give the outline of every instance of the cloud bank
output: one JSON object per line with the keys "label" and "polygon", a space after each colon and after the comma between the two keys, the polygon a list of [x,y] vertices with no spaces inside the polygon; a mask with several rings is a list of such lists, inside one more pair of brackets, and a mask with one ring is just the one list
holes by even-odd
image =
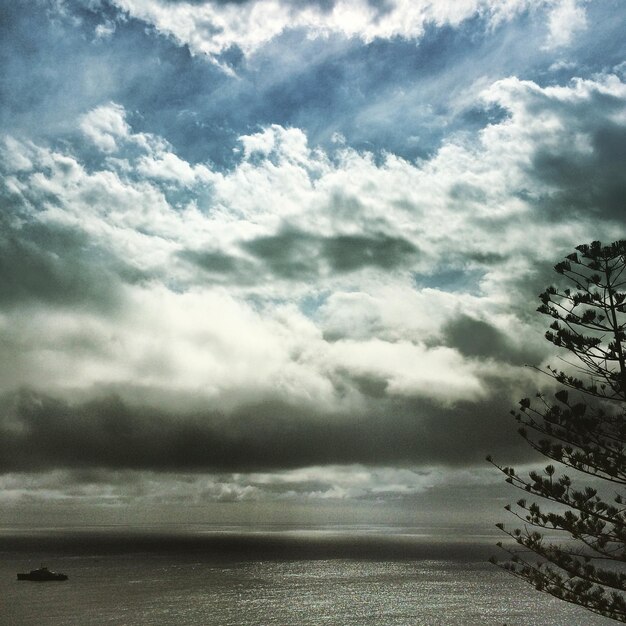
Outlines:
{"label": "cloud bank", "polygon": [[[170,464],[234,468],[241,463],[264,467],[341,462],[404,461],[431,463],[477,457],[475,449],[464,456],[462,447],[435,445],[440,427],[499,433],[495,418],[515,396],[494,392],[494,379],[502,389],[510,388],[524,360],[537,363],[546,355],[526,321],[538,263],[549,262],[572,241],[585,240],[591,230],[606,239],[619,233],[618,198],[624,194],[617,173],[626,160],[617,137],[626,131],[626,85],[614,74],[565,86],[545,88],[512,78],[496,82],[483,92],[483,100],[507,108],[508,118],[481,131],[476,142],[450,141],[429,161],[413,164],[388,153],[382,160],[340,145],[332,155],[310,147],[302,130],[274,126],[241,138],[241,162],[229,173],[184,161],[158,136],[133,131],[120,104],[104,104],[78,119],[78,129],[98,153],[89,166],[72,153],[7,139],[3,149],[4,196],[15,209],[5,220],[2,249],[5,266],[2,323],[6,331],[2,389],[30,386],[66,395],[112,389],[123,398],[118,408],[46,408],[47,420],[17,409],[5,418],[16,433],[3,457],[11,470],[21,457],[26,465],[38,462],[23,450],[40,450],[42,462],[60,466],[81,452],[75,463],[149,467],[162,458],[167,467],[166,443],[179,440]],[[169,410],[152,418],[124,404],[155,406],[155,398]],[[210,406],[206,419],[191,413],[205,402]],[[575,169],[586,172],[583,184]],[[145,456],[136,452],[144,440]]]}
{"label": "cloud bank", "polygon": [[[554,279],[551,266],[580,242],[624,238],[626,92],[623,37],[598,3],[552,2],[268,2],[121,1],[45,3],[46,19],[15,5],[11,10],[13,29],[0,44],[9,79],[3,85],[0,200],[0,473],[8,483],[12,505],[45,500],[123,503],[145,490],[147,502],[200,498],[210,502],[427,499],[448,506],[435,492],[462,499],[462,482],[471,490],[487,453],[523,462],[531,459],[506,416],[518,399],[548,385],[528,368],[554,359],[542,336],[546,325],[535,312],[537,294]],[[72,81],[59,70],[74,58]],[[31,56],[11,52],[28,40]]]}

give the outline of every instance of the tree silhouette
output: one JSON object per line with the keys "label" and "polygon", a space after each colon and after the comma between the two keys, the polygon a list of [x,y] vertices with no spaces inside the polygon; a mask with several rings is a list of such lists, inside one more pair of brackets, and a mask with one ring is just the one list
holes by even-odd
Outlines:
{"label": "tree silhouette", "polygon": [[[624,487],[626,483],[626,241],[618,241],[605,247],[598,242],[580,246],[554,268],[569,288],[549,287],[540,295],[541,305],[537,311],[554,319],[545,336],[547,340],[577,357],[574,363],[566,362],[562,370],[548,366],[544,371],[559,384],[560,390],[554,393],[554,403],[539,393],[534,401],[521,399],[519,411],[511,411],[520,426],[519,432],[529,445],[549,459],[576,471],[576,481],[565,474],[559,474],[551,463],[541,472],[532,472],[526,477],[517,474],[513,468],[499,465],[490,456],[486,459],[506,475],[506,481],[525,492],[527,497],[542,499],[549,510],[523,498],[505,508],[522,522],[521,527],[510,531],[502,524],[496,525],[516,543],[509,545],[498,544],[508,555],[506,562],[492,561],[540,590],[567,602],[574,603],[601,615],[626,623],[626,516]],[[576,485],[581,479],[590,484],[581,488]]]}

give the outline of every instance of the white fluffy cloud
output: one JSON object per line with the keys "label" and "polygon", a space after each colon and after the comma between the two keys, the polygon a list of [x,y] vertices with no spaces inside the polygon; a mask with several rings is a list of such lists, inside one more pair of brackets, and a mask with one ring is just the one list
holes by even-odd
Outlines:
{"label": "white fluffy cloud", "polygon": [[347,37],[357,37],[367,42],[380,38],[420,38],[427,24],[456,26],[465,20],[477,15],[484,15],[494,25],[527,10],[547,10],[549,17],[549,43],[553,46],[568,44],[573,33],[586,26],[584,6],[575,0],[543,0],[539,3],[522,0],[394,0],[381,7],[365,0],[336,0],[329,8],[318,3],[292,2],[284,0],[252,0],[242,3],[198,2],[168,2],[164,0],[116,0],[118,6],[133,16],[152,24],[160,31],[187,45],[196,53],[214,56],[237,44],[246,54],[252,53],[284,31],[290,29],[306,29],[310,37],[319,37],[337,33]]}
{"label": "white fluffy cloud", "polygon": [[80,129],[97,147],[105,152],[115,152],[118,148],[118,140],[127,138],[130,133],[130,129],[125,119],[125,110],[119,105],[112,103],[110,104],[101,106],[91,111],[83,116],[80,121]]}
{"label": "white fluffy cloud", "polygon": [[[30,318],[6,311],[0,321],[16,335],[13,365],[2,378],[5,390],[19,384],[48,384],[52,387],[121,385],[124,380],[138,387],[194,391],[226,401],[238,390],[242,398],[277,391],[291,398],[316,398],[329,406],[337,400],[333,371],[384,380],[388,394],[425,396],[443,402],[482,397],[482,370],[451,347],[438,345],[444,325],[461,313],[489,321],[509,333],[518,295],[510,287],[531,276],[538,259],[553,260],[556,246],[568,247],[592,236],[611,239],[618,231],[611,223],[593,225],[593,214],[565,227],[544,221],[532,197],[553,192],[553,183],[537,182],[528,190],[535,156],[542,150],[590,159],[598,149],[591,134],[596,116],[625,125],[626,85],[613,75],[547,89],[512,78],[492,84],[482,97],[509,110],[510,118],[484,129],[473,143],[450,141],[428,162],[412,163],[389,154],[379,163],[372,156],[340,145],[333,156],[309,147],[303,131],[273,126],[241,139],[243,154],[240,164],[226,174],[184,161],[160,138],[133,133],[121,106],[109,103],[84,115],[79,127],[106,156],[117,149],[121,158],[104,160],[105,168],[88,171],[77,157],[10,140],[5,143],[6,190],[32,207],[26,219],[45,226],[75,229],[87,236],[94,250],[106,250],[146,277],[140,283],[121,286],[122,308],[109,320],[91,312],[32,312]],[[404,241],[418,252],[407,267],[386,266],[386,241]],[[335,255],[354,242],[367,244],[348,273],[331,270]],[[235,270],[213,281],[201,265],[202,253],[221,254]],[[277,260],[307,267],[307,275],[284,275],[273,254],[283,254],[282,246],[292,246],[294,256]],[[183,202],[173,206],[167,196],[174,189],[186,191]],[[460,286],[447,288],[445,272],[458,272]],[[595,100],[611,96],[612,107],[598,111]],[[366,242],[385,235],[379,251]],[[19,341],[33,343],[30,353],[20,352]],[[183,253],[191,251],[201,260],[195,266]],[[421,288],[416,275],[436,282]],[[251,247],[257,241],[270,241],[269,249]],[[98,350],[76,349],[90,341]],[[495,264],[484,261],[491,255],[500,260]]]}
{"label": "white fluffy cloud", "polygon": [[576,0],[564,0],[553,9],[549,17],[549,37],[546,46],[554,48],[568,45],[577,33],[587,28],[587,19],[585,10],[583,5]]}

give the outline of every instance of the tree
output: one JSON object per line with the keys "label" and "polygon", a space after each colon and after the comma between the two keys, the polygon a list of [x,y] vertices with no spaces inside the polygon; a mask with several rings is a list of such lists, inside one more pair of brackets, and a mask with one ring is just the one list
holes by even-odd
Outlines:
{"label": "tree", "polygon": [[[553,318],[545,339],[576,357],[575,362],[564,361],[563,369],[549,366],[542,371],[556,381],[559,388],[550,401],[540,392],[534,400],[522,399],[518,410],[511,412],[519,424],[519,432],[532,448],[559,465],[561,471],[575,469],[575,480],[557,471],[552,463],[541,472],[532,472],[526,477],[517,474],[513,468],[499,465],[490,456],[486,459],[506,475],[506,482],[522,490],[527,496],[504,508],[522,522],[522,528],[510,530],[500,523],[496,526],[514,540],[513,547],[497,543],[508,555],[506,562],[492,561],[540,590],[604,616],[626,623],[626,451],[626,241],[618,241],[605,247],[598,242],[580,246],[554,268],[567,287],[549,286],[540,296],[539,312]],[[541,507],[536,501],[528,502],[526,497],[543,499]],[[589,484],[578,488],[580,480]]]}

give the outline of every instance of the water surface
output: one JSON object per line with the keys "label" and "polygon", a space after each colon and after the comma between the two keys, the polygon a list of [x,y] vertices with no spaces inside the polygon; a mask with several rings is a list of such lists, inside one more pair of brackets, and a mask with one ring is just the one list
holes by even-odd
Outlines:
{"label": "water surface", "polygon": [[[113,625],[304,626],[439,626],[499,625],[518,626],[608,626],[612,622],[541,594],[486,562],[493,550],[491,538],[469,537],[448,538],[414,529],[396,533],[380,529],[260,529],[255,531],[233,528],[195,527],[183,529],[134,529],[108,528],[39,530],[7,529],[0,533],[0,624],[10,626],[49,624],[55,626]],[[38,566],[43,561],[53,569],[69,574],[70,580],[63,583],[42,583],[17,582],[15,574]]]}

